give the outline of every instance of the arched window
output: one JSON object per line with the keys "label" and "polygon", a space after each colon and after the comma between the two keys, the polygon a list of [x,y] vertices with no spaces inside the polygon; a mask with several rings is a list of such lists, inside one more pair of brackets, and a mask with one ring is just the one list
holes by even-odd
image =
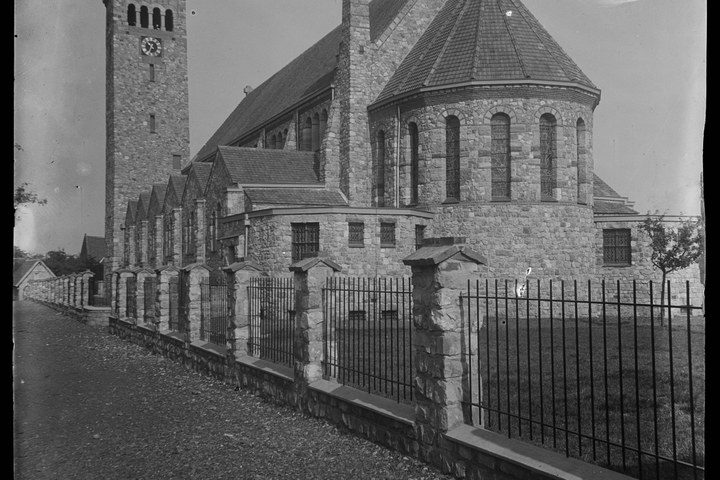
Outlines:
{"label": "arched window", "polygon": [[273,134],[270,140],[270,148],[272,149],[276,149],[277,147],[277,136],[274,134]]}
{"label": "arched window", "polygon": [[142,6],[140,10],[140,23],[142,28],[147,28],[148,26],[149,18],[148,9],[146,6]]}
{"label": "arched window", "polygon": [[173,18],[173,14],[172,10],[168,9],[165,12],[165,30],[168,31],[173,31],[174,27]]}
{"label": "arched window", "polygon": [[283,133],[282,134],[282,141],[281,148],[284,148],[285,143],[287,142],[288,134],[288,129],[284,129]]}
{"label": "arched window", "polygon": [[328,114],[326,109],[323,109],[320,115],[320,141],[321,143],[324,138],[327,125]]}
{"label": "arched window", "polygon": [[458,118],[454,116],[450,116],[446,118],[446,200],[460,201],[460,123]]}
{"label": "arched window", "polygon": [[217,212],[212,210],[209,228],[210,232],[208,244],[210,251],[214,252],[217,249],[215,248],[217,236]]}
{"label": "arched window", "polygon": [[302,146],[301,150],[312,151],[312,119],[309,117],[307,117],[303,130],[302,135]]}
{"label": "arched window", "polygon": [[278,149],[283,149],[283,136],[282,132],[278,132],[277,135],[277,143],[276,145]]}
{"label": "arched window", "polygon": [[133,3],[128,5],[127,16],[127,21],[129,26],[135,26],[136,24],[136,7]]}
{"label": "arched window", "polygon": [[154,8],[152,14],[152,23],[153,29],[161,29],[161,10],[158,8]]}
{"label": "arched window", "polygon": [[312,119],[312,146],[311,151],[315,151],[319,150],[320,146],[320,138],[319,113],[315,113]]}
{"label": "arched window", "polygon": [[412,122],[408,125],[410,149],[410,181],[411,185],[410,192],[410,203],[414,205],[418,203],[419,195],[419,141],[418,128],[416,123]]}
{"label": "arched window", "polygon": [[377,201],[376,205],[379,207],[385,206],[385,132],[381,129],[377,134],[377,152],[376,175],[376,191]]}
{"label": "arched window", "polygon": [[540,121],[540,164],[541,200],[554,200],[554,190],[557,184],[556,177],[556,158],[557,154],[556,147],[556,119],[552,114],[546,113],[541,116]]}
{"label": "arched window", "polygon": [[510,120],[509,116],[503,113],[496,113],[491,119],[491,178],[492,190],[491,194],[493,200],[509,200],[511,197],[510,148]]}
{"label": "arched window", "polygon": [[586,139],[586,128],[585,123],[582,119],[578,119],[576,126],[577,150],[577,199],[578,203],[586,204],[586,199],[582,191],[581,185],[587,183],[586,174],[586,168],[587,168],[585,151]]}

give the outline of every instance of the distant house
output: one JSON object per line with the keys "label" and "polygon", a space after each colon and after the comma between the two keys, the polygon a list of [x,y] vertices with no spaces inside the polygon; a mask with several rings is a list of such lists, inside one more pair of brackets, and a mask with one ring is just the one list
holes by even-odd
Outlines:
{"label": "distant house", "polygon": [[13,300],[24,300],[24,290],[32,280],[42,280],[56,277],[54,273],[48,268],[42,260],[36,259],[29,259],[20,264],[13,272]]}

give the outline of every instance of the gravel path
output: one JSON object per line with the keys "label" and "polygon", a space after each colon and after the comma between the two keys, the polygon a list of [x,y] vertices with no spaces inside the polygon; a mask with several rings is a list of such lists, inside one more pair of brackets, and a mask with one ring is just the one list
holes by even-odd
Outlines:
{"label": "gravel path", "polygon": [[28,302],[14,302],[14,450],[16,479],[292,479],[452,479],[423,464],[340,430],[323,421],[304,416],[291,409],[270,404],[246,392],[192,372],[184,367],[110,335],[103,329],[84,325],[41,305]]}

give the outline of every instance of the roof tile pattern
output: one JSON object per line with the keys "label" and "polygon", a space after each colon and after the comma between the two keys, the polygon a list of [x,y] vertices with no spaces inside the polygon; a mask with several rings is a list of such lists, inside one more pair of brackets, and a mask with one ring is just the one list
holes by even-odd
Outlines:
{"label": "roof tile pattern", "polygon": [[599,201],[595,200],[593,207],[593,214],[610,215],[636,215],[639,213],[628,206],[621,203],[608,201]]}
{"label": "roof tile pattern", "polygon": [[227,169],[233,183],[244,185],[253,184],[319,184],[315,167],[316,161],[316,156],[314,152],[282,150],[246,148],[222,146],[217,149]]}
{"label": "roof tile pattern", "polygon": [[380,101],[425,87],[436,87],[472,81],[505,81],[528,80],[577,83],[596,90],[594,85],[519,0],[448,0],[392,77],[376,101]]}
{"label": "roof tile pattern", "polygon": [[280,205],[307,206],[346,206],[347,203],[343,196],[337,191],[320,189],[296,188],[276,189],[269,188],[265,189],[250,189],[244,190],[247,196],[253,204]]}

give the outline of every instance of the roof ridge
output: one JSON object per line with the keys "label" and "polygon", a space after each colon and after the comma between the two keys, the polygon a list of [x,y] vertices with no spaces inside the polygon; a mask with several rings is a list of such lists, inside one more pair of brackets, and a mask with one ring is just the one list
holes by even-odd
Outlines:
{"label": "roof ridge", "polygon": [[427,76],[421,85],[426,86],[428,84],[436,72],[436,67],[441,61],[448,47],[459,27],[461,20],[464,16],[470,3],[468,0],[458,0],[458,2],[462,2],[462,7],[455,7],[461,11],[455,17],[455,22],[450,32],[444,41],[443,48],[437,56]]}
{"label": "roof ridge", "polygon": [[[573,80],[573,75],[569,75],[563,64],[554,53],[551,48],[548,48],[542,38],[538,33],[535,27],[534,22],[529,21],[527,17],[523,14],[522,9],[518,7],[514,0],[507,0],[514,6],[522,17],[525,22],[531,30],[540,43],[545,47],[548,53],[559,67],[562,71],[566,78]],[[526,7],[525,9],[530,15],[532,15]]]}
{"label": "roof ridge", "polygon": [[[512,45],[519,63],[522,74],[524,78],[529,78],[526,70],[525,63],[518,49],[516,41],[508,22],[506,13],[502,11],[501,7],[500,2],[495,2],[499,10]],[[510,0],[515,7],[516,5]]]}

